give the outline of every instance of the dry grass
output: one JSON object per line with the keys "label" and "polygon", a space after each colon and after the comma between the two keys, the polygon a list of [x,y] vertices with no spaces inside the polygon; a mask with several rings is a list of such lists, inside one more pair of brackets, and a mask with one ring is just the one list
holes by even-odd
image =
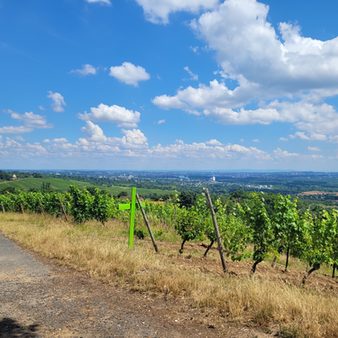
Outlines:
{"label": "dry grass", "polygon": [[281,282],[247,277],[225,276],[219,273],[203,270],[198,266],[178,258],[171,252],[154,254],[148,243],[139,243],[134,250],[127,250],[125,239],[114,237],[113,223],[104,228],[94,224],[83,226],[74,226],[47,216],[4,214],[0,216],[0,230],[9,237],[14,239],[23,245],[47,257],[53,258],[79,270],[86,271],[93,276],[109,283],[117,284],[139,291],[150,291],[170,297],[183,297],[202,309],[213,309],[218,315],[243,324],[252,324],[267,328],[276,328],[283,337],[338,337],[338,300],[336,296],[323,293],[314,292]]}

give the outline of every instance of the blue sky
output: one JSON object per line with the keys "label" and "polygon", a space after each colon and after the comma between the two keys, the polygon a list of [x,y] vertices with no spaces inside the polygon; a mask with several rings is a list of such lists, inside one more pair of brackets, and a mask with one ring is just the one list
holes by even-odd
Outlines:
{"label": "blue sky", "polygon": [[222,169],[338,170],[338,27],[335,15],[338,11],[338,3],[331,1],[180,0],[0,0],[0,168],[37,169]]}

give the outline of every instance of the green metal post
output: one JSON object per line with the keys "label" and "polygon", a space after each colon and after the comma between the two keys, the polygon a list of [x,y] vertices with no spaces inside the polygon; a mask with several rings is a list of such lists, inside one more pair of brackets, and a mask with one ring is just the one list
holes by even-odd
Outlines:
{"label": "green metal post", "polygon": [[129,248],[133,248],[134,244],[134,230],[135,222],[136,204],[136,187],[132,187],[131,194],[130,216],[129,239],[128,244]]}

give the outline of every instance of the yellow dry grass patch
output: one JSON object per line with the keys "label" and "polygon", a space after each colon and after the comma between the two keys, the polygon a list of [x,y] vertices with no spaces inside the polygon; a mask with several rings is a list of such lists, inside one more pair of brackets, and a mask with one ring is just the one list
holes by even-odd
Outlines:
{"label": "yellow dry grass patch", "polygon": [[114,229],[110,227],[97,229],[98,225],[75,226],[47,216],[8,214],[2,214],[0,218],[0,230],[10,238],[14,239],[23,245],[47,257],[55,258],[71,267],[87,272],[92,276],[109,283],[119,284],[135,290],[162,293],[169,297],[183,296],[196,306],[215,310],[218,314],[243,324],[253,323],[263,327],[276,327],[287,337],[338,337],[338,299],[333,296],[322,294],[282,283],[258,278],[224,276],[220,274],[201,271],[197,266],[184,264],[171,255],[164,252],[155,255],[149,245],[139,245],[133,250],[128,250],[124,239],[113,237]]}

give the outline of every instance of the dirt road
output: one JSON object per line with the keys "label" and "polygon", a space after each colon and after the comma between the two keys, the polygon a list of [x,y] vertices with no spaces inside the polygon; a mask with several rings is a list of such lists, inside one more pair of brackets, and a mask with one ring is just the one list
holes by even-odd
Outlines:
{"label": "dirt road", "polygon": [[202,314],[196,309],[192,309],[182,301],[166,300],[162,297],[157,297],[147,294],[134,293],[127,290],[104,284],[83,274],[64,267],[59,266],[49,260],[40,258],[22,249],[0,234],[0,337],[101,337],[252,337],[258,334],[247,328],[238,328],[225,324],[216,324],[207,318],[207,314]]}

